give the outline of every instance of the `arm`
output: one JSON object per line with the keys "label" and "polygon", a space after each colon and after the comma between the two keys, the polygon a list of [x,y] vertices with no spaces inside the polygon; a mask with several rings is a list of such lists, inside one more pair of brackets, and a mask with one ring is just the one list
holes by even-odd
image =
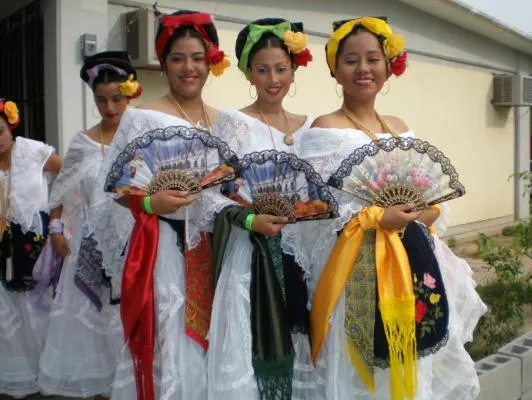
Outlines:
{"label": "arm", "polygon": [[[54,248],[58,255],[62,258],[66,257],[70,254],[70,250],[68,242],[62,232],[51,232],[50,235]],[[53,209],[52,209],[50,213],[50,217],[51,221],[56,220],[60,220],[62,215],[63,207],[59,206]]]}
{"label": "arm", "polygon": [[44,171],[49,172],[51,172],[57,175],[59,172],[61,168],[62,164],[62,158],[60,155],[56,154],[52,154],[48,159],[45,164],[44,167]]}

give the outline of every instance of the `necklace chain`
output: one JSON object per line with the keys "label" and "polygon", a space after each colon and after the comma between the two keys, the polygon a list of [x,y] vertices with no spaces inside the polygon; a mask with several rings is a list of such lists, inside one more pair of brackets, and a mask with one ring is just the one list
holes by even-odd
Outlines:
{"label": "necklace chain", "polygon": [[[293,146],[294,144],[293,133],[291,129],[286,111],[283,108],[283,114],[288,133],[279,131],[284,134],[283,142],[289,146]],[[260,108],[256,102],[255,107],[260,115],[263,121],[267,126],[269,131],[273,146],[276,151],[276,147],[274,138],[270,123],[268,121],[265,115]]]}
{"label": "necklace chain", "polygon": [[9,151],[8,165],[6,171],[5,169],[5,174],[7,174],[7,191],[4,184],[5,180],[3,177],[0,186],[1,194],[0,199],[0,240],[4,234],[7,229],[10,217],[10,199],[12,178],[11,167],[12,155],[13,149],[15,144],[13,143]]}
{"label": "necklace chain", "polygon": [[[341,109],[344,114],[356,128],[360,130],[366,134],[372,140],[378,140],[378,138],[375,133],[374,133],[361,122],[356,115],[346,108],[345,103]],[[376,116],[382,128],[384,133],[389,133],[393,137],[399,136],[391,130],[387,122],[376,112]]]}
{"label": "necklace chain", "polygon": [[[195,123],[193,121],[188,115],[183,108],[177,99],[170,93],[168,93],[167,96],[170,100],[174,106],[185,120],[186,120],[194,127],[198,126],[198,122],[203,122],[199,121]],[[205,103],[202,101],[201,103],[205,121],[204,121],[206,125],[204,129],[210,132],[210,129],[212,126],[210,119],[206,110]]]}

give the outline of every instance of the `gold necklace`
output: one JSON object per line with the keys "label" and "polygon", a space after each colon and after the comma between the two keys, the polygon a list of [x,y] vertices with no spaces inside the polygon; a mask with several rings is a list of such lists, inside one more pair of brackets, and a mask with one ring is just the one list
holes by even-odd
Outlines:
{"label": "gold necklace", "polygon": [[[294,132],[292,132],[287,115],[285,110],[283,108],[283,113],[288,133],[287,133],[280,131],[280,132],[284,134],[283,141],[286,145],[290,146],[294,145],[294,141],[293,136]],[[276,148],[273,133],[270,125],[264,114],[257,104],[255,102],[255,106],[261,116],[261,117],[263,121],[267,126],[270,133],[271,139],[275,150]]]}
{"label": "gold necklace", "polygon": [[[195,123],[192,120],[188,115],[180,104],[178,100],[170,93],[168,93],[167,96],[170,100],[174,106],[185,120],[187,120],[193,127],[197,127],[198,126],[198,122],[202,122],[203,121],[199,121]],[[206,111],[205,103],[202,100],[202,108],[204,116],[206,127],[204,127],[205,130],[209,132],[212,125],[209,117],[207,112]]]}
{"label": "gold necklace", "polygon": [[[353,124],[358,129],[365,133],[370,139],[374,140],[378,140],[378,137],[357,118],[356,115],[346,108],[345,103],[341,109],[344,114]],[[376,116],[383,130],[383,133],[389,133],[393,137],[397,137],[398,135],[392,131],[386,121],[376,112]]]}
{"label": "gold necklace", "polygon": [[7,191],[4,185],[4,178],[0,183],[1,196],[0,197],[0,241],[8,227],[10,216],[10,200],[12,177],[11,170],[12,150],[13,152],[14,143],[13,143],[10,150],[8,165],[7,169],[5,170],[5,174],[7,174],[8,185],[7,186]]}

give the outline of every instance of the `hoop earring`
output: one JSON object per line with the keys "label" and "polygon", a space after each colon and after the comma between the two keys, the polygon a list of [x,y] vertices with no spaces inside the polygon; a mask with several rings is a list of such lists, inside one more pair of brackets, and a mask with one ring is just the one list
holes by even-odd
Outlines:
{"label": "hoop earring", "polygon": [[204,86],[207,87],[209,87],[211,85],[213,78],[212,79],[212,74],[209,73],[209,74]]}
{"label": "hoop earring", "polygon": [[293,87],[294,89],[292,95],[289,90],[288,95],[290,97],[294,97],[296,95],[297,91],[297,87],[295,82],[293,82]]}
{"label": "hoop earring", "polygon": [[252,90],[251,90],[254,86],[250,84],[248,90],[249,95],[252,100],[255,100],[256,99],[258,95],[256,91],[256,88],[255,90],[255,94],[253,97],[252,93]]}
{"label": "hoop earring", "polygon": [[[337,83],[336,82],[335,91],[338,98],[342,98],[343,96],[343,90],[342,86]],[[340,87],[342,91],[339,94],[338,89]]]}
{"label": "hoop earring", "polygon": [[101,115],[97,111],[97,109],[95,114],[95,111],[96,105],[94,104],[93,103],[91,111],[93,118],[97,119],[100,118],[101,118]]}
{"label": "hoop earring", "polygon": [[387,86],[385,88],[381,89],[380,94],[384,96],[388,94],[390,92],[391,86],[390,82],[388,81],[386,81]]}

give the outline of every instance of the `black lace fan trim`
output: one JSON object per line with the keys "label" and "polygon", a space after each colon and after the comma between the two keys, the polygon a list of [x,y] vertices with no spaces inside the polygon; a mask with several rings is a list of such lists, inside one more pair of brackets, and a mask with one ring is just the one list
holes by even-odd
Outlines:
{"label": "black lace fan trim", "polygon": [[296,156],[296,155],[282,151],[270,150],[264,150],[264,151],[248,153],[241,158],[238,164],[238,176],[252,164],[263,164],[270,161],[276,164],[286,163],[295,170],[304,172],[307,182],[315,185],[318,191],[320,200],[324,201],[328,203],[331,211],[330,218],[338,216],[338,205],[328,186],[323,180],[320,174],[318,174],[309,162]]}
{"label": "black lace fan trim", "polygon": [[123,166],[133,159],[137,150],[148,147],[156,140],[167,141],[177,136],[187,140],[199,139],[207,147],[217,149],[221,160],[236,169],[238,164],[238,159],[236,155],[230,148],[226,142],[215,136],[212,136],[208,131],[193,127],[179,126],[169,126],[169,127],[157,129],[148,132],[130,142],[116,158],[111,167],[106,179],[104,190],[108,192],[114,192],[116,184],[121,178],[123,173]]}
{"label": "black lace fan trim", "polygon": [[336,173],[332,174],[327,183],[332,187],[342,189],[342,180],[351,174],[353,167],[360,165],[366,158],[374,156],[380,151],[384,151],[389,152],[397,148],[405,151],[410,150],[414,150],[419,153],[428,155],[433,162],[441,164],[442,172],[450,177],[449,187],[455,191],[451,193],[431,202],[428,206],[460,197],[465,194],[465,188],[460,182],[458,178],[458,174],[448,158],[439,150],[428,142],[416,138],[406,137],[393,137],[391,138],[375,140],[358,148],[346,158],[342,162]]}

